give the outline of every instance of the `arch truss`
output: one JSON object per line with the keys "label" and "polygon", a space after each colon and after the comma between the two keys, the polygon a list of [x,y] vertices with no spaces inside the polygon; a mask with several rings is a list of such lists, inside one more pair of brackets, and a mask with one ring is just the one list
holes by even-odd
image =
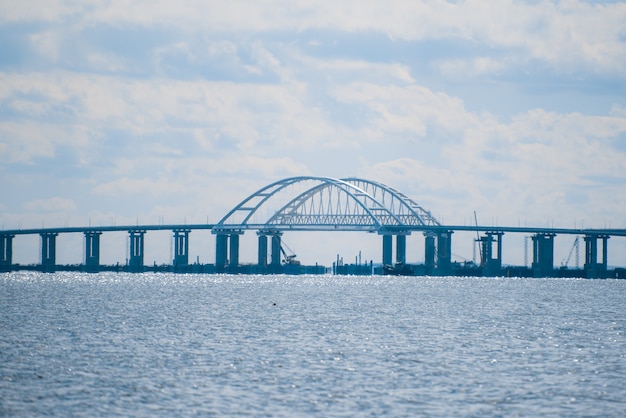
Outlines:
{"label": "arch truss", "polygon": [[412,228],[423,226],[439,226],[437,219],[428,211],[400,192],[381,183],[357,178],[338,179],[325,177],[301,176],[284,179],[265,186],[249,196],[236,206],[215,225],[214,231],[226,231],[252,229],[268,231],[297,230],[329,230],[381,232],[388,228],[400,231],[403,227]]}

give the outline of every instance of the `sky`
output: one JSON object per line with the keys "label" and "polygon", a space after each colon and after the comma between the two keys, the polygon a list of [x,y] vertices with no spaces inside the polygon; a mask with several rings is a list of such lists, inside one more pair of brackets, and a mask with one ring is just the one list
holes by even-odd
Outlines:
{"label": "sky", "polygon": [[[214,223],[247,196],[267,184],[291,176],[361,177],[381,182],[405,193],[445,224],[472,224],[475,210],[480,225],[626,228],[626,3],[614,1],[437,1],[182,0],[176,1],[0,0],[0,229],[65,226],[177,223]],[[350,260],[361,250],[365,259],[381,260],[381,237],[358,234],[313,233],[283,237],[305,262],[330,265],[338,253]],[[146,236],[146,262],[171,262],[171,232]],[[190,237],[190,258],[214,263],[214,236],[195,231]],[[79,263],[82,259],[82,236],[59,236],[58,263]],[[38,237],[14,238],[14,262],[38,263]],[[103,237],[102,262],[124,261],[126,235]],[[524,237],[504,236],[504,263],[524,263]],[[456,259],[472,259],[473,237],[457,234],[452,238]],[[626,265],[626,239],[614,238],[609,242],[609,264]],[[423,259],[423,236],[414,233],[407,245],[408,261]],[[567,255],[574,237],[556,237],[555,266]],[[254,233],[242,241],[242,262],[256,260]]]}

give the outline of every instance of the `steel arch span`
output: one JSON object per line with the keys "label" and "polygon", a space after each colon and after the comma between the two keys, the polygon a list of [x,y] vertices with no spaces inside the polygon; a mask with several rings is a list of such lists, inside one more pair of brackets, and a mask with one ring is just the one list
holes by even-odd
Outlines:
{"label": "steel arch span", "polygon": [[299,176],[284,179],[270,184],[258,190],[239,203],[215,225],[214,231],[239,231],[251,229],[275,231],[293,230],[338,231],[362,231],[382,233],[386,228],[397,230],[407,229],[423,226],[441,226],[433,215],[402,193],[381,183],[359,178],[349,178],[339,179],[327,177]]}

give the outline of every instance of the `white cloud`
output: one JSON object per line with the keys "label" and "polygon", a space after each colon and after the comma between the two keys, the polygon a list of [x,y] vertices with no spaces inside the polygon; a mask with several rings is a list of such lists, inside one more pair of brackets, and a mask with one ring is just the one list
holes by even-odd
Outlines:
{"label": "white cloud", "polygon": [[[80,165],[87,164],[94,155],[90,155],[89,150],[93,145],[92,141],[99,138],[98,133],[91,129],[81,125],[51,123],[28,120],[23,122],[12,121],[6,122],[0,122],[0,148],[4,151],[0,155],[0,164],[14,163],[19,164],[32,164],[37,158],[50,159],[59,157],[59,148],[64,147],[71,150],[77,158]],[[41,104],[42,109],[48,104]]]}
{"label": "white cloud", "polygon": [[40,199],[32,200],[27,202],[23,204],[24,209],[35,212],[39,211],[44,212],[72,212],[76,210],[77,206],[73,199],[70,198],[56,197],[45,199]]}
{"label": "white cloud", "polygon": [[[183,181],[190,177],[178,174],[171,181],[172,164],[184,164],[202,174],[192,178],[198,181],[219,176],[237,176],[262,172],[261,178],[276,178],[310,171],[306,155],[299,152],[308,147],[333,147],[343,151],[358,147],[360,154],[372,163],[372,172],[393,183],[403,177],[412,182],[430,179],[420,191],[464,193],[472,189],[476,200],[488,201],[481,184],[502,185],[502,190],[511,190],[503,185],[511,180],[527,199],[533,193],[549,196],[547,188],[566,188],[592,183],[589,179],[616,175],[625,169],[620,155],[601,143],[602,138],[613,138],[626,132],[626,121],[616,106],[609,116],[586,116],[579,113],[563,114],[537,109],[519,115],[506,124],[487,113],[476,114],[466,110],[461,99],[414,84],[382,84],[363,82],[325,86],[327,94],[346,108],[364,109],[361,122],[350,127],[329,117],[328,109],[309,106],[308,85],[301,89],[302,82],[273,85],[238,84],[227,82],[156,80],[133,80],[59,73],[4,76],[21,91],[29,78],[28,91],[44,98],[49,95],[52,103],[71,103],[79,121],[92,127],[89,132],[77,131],[73,134],[65,127],[54,135],[48,123],[4,124],[5,133],[12,129],[12,136],[31,140],[4,142],[14,161],[29,161],[35,156],[54,158],[56,146],[72,144],[95,151],[95,132],[112,127],[133,134],[135,144],[146,143],[135,150],[142,159],[131,156],[116,161],[111,173],[115,179],[102,179],[93,191],[103,195],[142,193],[161,196],[187,191]],[[193,146],[167,146],[167,135],[178,138],[182,134],[206,153],[206,159],[193,160],[188,152]],[[366,64],[359,64],[355,77],[368,73]],[[168,155],[177,156],[179,162],[165,162]],[[156,142],[149,138],[158,133],[166,135]],[[5,100],[11,100],[11,91],[5,87]],[[157,174],[144,178],[147,169]],[[233,158],[232,152],[240,153],[241,157]],[[507,201],[493,198],[494,203]]]}
{"label": "white cloud", "polygon": [[185,189],[184,185],[162,179],[157,180],[149,179],[141,179],[121,178],[107,183],[98,185],[93,188],[93,193],[117,197],[121,197],[125,195],[152,195],[171,196],[176,193],[184,191]]}
{"label": "white cloud", "polygon": [[58,31],[48,31],[46,32],[36,33],[30,36],[31,43],[32,43],[35,50],[41,55],[53,61],[57,61],[59,54],[59,50],[61,42],[61,33]]}
{"label": "white cloud", "polygon": [[[391,186],[401,184],[405,185],[410,184],[410,188],[412,192],[421,193],[428,193],[439,192],[446,190],[456,192],[460,190],[458,182],[459,178],[455,178],[454,174],[447,168],[440,168],[431,165],[419,159],[406,157],[394,160],[386,161],[374,164],[365,170],[363,174],[366,178],[379,179],[381,182]],[[404,191],[408,191],[407,187]]]}
{"label": "white cloud", "polygon": [[[388,159],[369,159],[366,167],[361,169],[365,176],[378,179],[430,203],[427,208],[449,220],[459,216],[459,207],[478,207],[486,217],[500,217],[501,222],[515,223],[520,218],[543,220],[549,216],[568,223],[592,213],[618,213],[620,205],[626,204],[626,156],[610,146],[606,139],[626,134],[626,120],[617,109],[609,116],[591,116],[578,113],[558,113],[537,109],[518,115],[507,124],[486,113],[474,114],[466,110],[458,100],[417,87],[346,86],[340,96],[351,103],[360,102],[366,105],[371,113],[367,124],[360,129],[378,133],[380,140],[398,148],[396,154],[407,156]],[[398,132],[423,138],[412,142],[391,141]],[[618,195],[603,195],[611,189]]]}
{"label": "white cloud", "polygon": [[128,65],[116,55],[94,52],[88,52],[86,55],[86,62],[90,67],[99,72],[120,72],[128,70]]}
{"label": "white cloud", "polygon": [[505,60],[491,57],[477,57],[479,58],[445,60],[432,64],[444,75],[451,78],[463,78],[461,79],[472,78],[488,75],[496,75],[510,66]]}
{"label": "white cloud", "polygon": [[382,81],[387,80],[391,83],[416,83],[409,69],[406,65],[395,63],[384,63],[353,59],[325,58],[316,58],[302,54],[298,51],[293,51],[294,59],[301,64],[300,72],[306,73],[306,69],[312,69],[318,73],[330,78],[336,82],[343,82],[344,78],[349,81],[354,81],[354,75],[357,74],[359,79]]}
{"label": "white cloud", "polygon": [[[259,33],[277,31],[331,30],[354,33],[371,31],[384,34],[393,39],[420,41],[436,39],[452,40],[456,39],[508,50],[507,56],[518,58],[497,62],[482,57],[468,61],[471,69],[480,73],[497,70],[505,64],[519,65],[520,60],[539,60],[548,64],[559,73],[575,73],[584,68],[590,72],[626,75],[626,52],[624,46],[624,22],[626,18],[626,4],[619,2],[603,4],[572,0],[559,2],[544,0],[532,2],[501,1],[497,2],[467,2],[453,3],[442,1],[427,2],[377,1],[364,3],[356,0],[337,2],[324,1],[313,4],[281,0],[260,2],[238,1],[204,1],[190,0],[173,3],[168,1],[90,2],[49,1],[28,2],[28,7],[11,4],[0,5],[0,11],[4,21],[20,20],[54,22],[62,24],[69,20],[85,27],[101,23],[115,26],[128,25],[173,27],[185,31],[197,31],[205,33]],[[38,43],[47,55],[54,54],[56,42],[54,33],[38,34]],[[458,65],[453,61],[444,66],[449,71],[454,69],[449,66]],[[267,57],[262,59],[265,65],[274,65]]]}
{"label": "white cloud", "polygon": [[626,117],[626,108],[623,107],[619,105],[615,104],[616,105],[613,105],[609,114],[610,116],[621,117],[623,118]]}
{"label": "white cloud", "polygon": [[45,0],[23,2],[16,2],[9,0],[4,0],[0,2],[0,21],[5,22],[25,21],[29,22],[44,21],[48,22],[55,21],[64,20],[71,16],[73,16],[85,11],[89,6],[89,1]]}
{"label": "white cloud", "polygon": [[19,124],[12,122],[0,122],[0,142],[4,151],[0,157],[0,163],[30,163],[35,158],[42,157],[51,158],[55,156],[55,145],[54,140],[50,137],[61,136],[64,132],[63,127],[47,126],[43,126],[36,124]]}
{"label": "white cloud", "polygon": [[370,132],[375,132],[375,138],[370,135],[366,136],[380,141],[386,141],[391,136],[401,135],[406,138],[417,136],[423,138],[433,134],[429,130],[429,125],[445,128],[448,132],[457,132],[470,121],[474,116],[464,110],[463,102],[457,98],[451,97],[444,93],[434,92],[427,88],[417,85],[402,86],[355,82],[351,84],[337,87],[334,93],[337,100],[344,103],[363,106],[368,109],[371,115],[365,128]]}

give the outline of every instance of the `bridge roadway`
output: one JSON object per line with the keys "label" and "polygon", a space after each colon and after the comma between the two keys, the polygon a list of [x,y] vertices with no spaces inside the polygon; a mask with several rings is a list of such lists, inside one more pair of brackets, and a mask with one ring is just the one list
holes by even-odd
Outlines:
{"label": "bridge roadway", "polygon": [[[253,224],[230,225],[206,224],[119,225],[109,226],[61,227],[0,230],[0,271],[11,271],[20,267],[13,264],[13,238],[20,235],[41,235],[41,264],[35,268],[42,271],[54,271],[60,268],[56,264],[56,236],[60,234],[81,233],[85,235],[85,256],[82,271],[100,271],[104,269],[100,264],[100,234],[107,232],[127,232],[129,236],[129,258],[123,270],[136,272],[144,271],[144,234],[149,231],[172,230],[174,242],[174,258],[172,266],[174,271],[189,271],[188,246],[190,232],[196,230],[209,230],[216,235],[216,261],[211,272],[236,271],[239,266],[239,236],[246,230],[256,230],[259,237],[258,272],[281,272],[281,235],[288,231],[365,231],[377,233],[383,237],[383,265],[394,265],[392,258],[393,237],[397,238],[395,265],[404,265],[406,257],[406,236],[413,232],[422,232],[425,237],[425,264],[420,271],[424,274],[453,274],[452,249],[452,233],[463,231],[484,233],[479,239],[481,247],[480,274],[490,276],[503,274],[501,236],[507,233],[532,234],[533,243],[533,258],[532,271],[535,276],[554,276],[553,237],[564,234],[582,236],[585,242],[585,265],[583,273],[589,277],[605,277],[610,275],[607,270],[607,240],[611,237],[626,237],[626,229],[569,228],[448,225],[416,225],[396,227],[390,226],[374,230],[370,227],[343,225],[281,225]],[[602,260],[598,261],[599,239],[602,243]],[[268,249],[271,249],[270,261],[267,260]],[[267,238],[272,239],[269,248]]]}
{"label": "bridge roadway", "polygon": [[[139,230],[147,231],[180,230],[214,230],[226,231],[261,230],[270,229],[280,231],[364,231],[363,226],[357,229],[350,226],[304,225],[287,225],[283,226],[275,225],[269,227],[265,224],[222,225],[208,224],[174,224],[140,225],[91,226],[79,227],[61,227],[14,229],[0,230],[0,235],[34,235],[46,233],[57,233],[116,232]],[[588,235],[626,236],[626,229],[604,228],[571,228],[490,226],[477,225],[408,225],[399,227],[387,226],[383,229],[392,234],[404,232],[435,232],[447,231],[458,232],[463,231],[478,232],[542,234],[552,234],[559,235],[564,234],[584,236]],[[368,232],[378,232],[374,228]]]}

